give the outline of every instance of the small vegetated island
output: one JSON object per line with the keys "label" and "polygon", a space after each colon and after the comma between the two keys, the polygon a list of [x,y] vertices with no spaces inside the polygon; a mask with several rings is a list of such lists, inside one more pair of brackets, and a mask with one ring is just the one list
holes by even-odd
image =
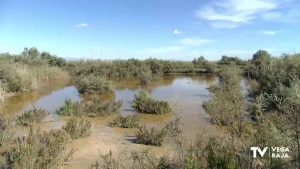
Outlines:
{"label": "small vegetated island", "polygon": [[[84,137],[91,137],[93,123],[93,119],[99,118],[114,117],[107,125],[111,127],[128,128],[123,130],[135,130],[133,144],[160,146],[167,144],[175,148],[171,155],[157,155],[150,151],[137,150],[126,156],[110,153],[102,155],[89,167],[95,169],[149,169],[196,169],[200,168],[219,169],[281,168],[285,169],[300,168],[300,54],[273,57],[266,51],[260,50],[254,54],[251,60],[242,60],[237,57],[224,56],[218,61],[208,61],[203,57],[196,58],[191,62],[161,60],[150,58],[143,61],[135,59],[106,61],[95,60],[83,61],[68,61],[47,52],[40,52],[35,48],[25,48],[20,55],[0,54],[0,97],[1,103],[13,95],[36,90],[43,87],[45,83],[57,80],[69,80],[75,85],[82,97],[80,101],[65,100],[64,104],[56,112],[65,124],[59,129],[43,131],[41,127],[51,112],[35,107],[15,116],[10,115],[10,112],[0,112],[0,168],[29,169],[58,169],[72,160],[72,155],[77,152],[69,147],[69,143]],[[204,103],[203,107],[210,116],[211,123],[221,134],[210,135],[201,129],[195,131],[199,136],[191,141],[184,137],[180,117],[172,119],[162,127],[150,127],[141,121],[142,116],[148,116],[152,114],[159,117],[167,113],[174,113],[175,109],[165,100],[159,100],[152,96],[146,89],[152,82],[169,74],[213,74],[219,77],[218,83],[209,86],[210,99]],[[114,96],[115,89],[111,82],[123,79],[135,80],[140,85],[141,89],[137,90],[131,105],[134,110],[133,114],[125,116],[121,115],[122,100],[117,100]],[[250,152],[250,147],[274,146],[289,147],[288,158],[280,158],[282,152],[276,152],[276,158],[264,158],[254,159]],[[243,78],[251,79],[257,86],[250,89],[247,96],[243,93],[240,83]],[[25,128],[26,133],[21,136],[15,133],[20,127]],[[110,99],[103,99],[103,95],[111,95]]]}

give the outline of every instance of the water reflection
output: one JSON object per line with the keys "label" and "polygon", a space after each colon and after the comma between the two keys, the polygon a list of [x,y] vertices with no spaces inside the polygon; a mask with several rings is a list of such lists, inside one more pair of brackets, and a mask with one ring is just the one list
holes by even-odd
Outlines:
{"label": "water reflection", "polygon": [[[43,104],[40,106],[46,106],[50,107],[55,105],[50,102],[46,101],[38,101],[41,100],[44,96],[46,97],[50,95],[55,91],[58,91],[63,88],[71,84],[69,83],[71,82],[64,80],[61,81],[54,81],[50,83],[45,83],[42,88],[29,92],[24,93],[9,97],[1,104],[0,105],[0,113],[4,113],[10,115],[17,115],[15,114],[23,111],[27,108],[32,106],[33,105],[39,106],[37,103]],[[42,102],[44,102],[49,102],[46,104]]]}
{"label": "water reflection", "polygon": [[[121,108],[121,115],[127,115],[136,113],[131,104],[137,89],[143,87],[147,88],[156,99],[166,100],[170,102],[182,120],[184,127],[188,132],[198,128],[201,124],[209,122],[209,116],[204,111],[202,105],[203,102],[209,99],[210,95],[207,89],[210,85],[216,82],[216,76],[200,75],[168,75],[154,82],[150,85],[144,86],[140,85],[138,81],[127,80],[119,81],[114,81],[113,84],[115,87],[115,95],[108,95],[102,96],[102,100],[108,100],[114,98],[117,100],[122,100],[123,104]],[[47,126],[51,128],[57,128],[63,124],[63,120],[54,112],[63,105],[65,99],[69,98],[74,101],[80,100],[80,95],[74,86],[69,85],[69,82],[59,81],[48,85],[44,88],[36,91],[11,97],[4,104],[5,110],[11,115],[17,115],[34,106],[38,108],[43,108],[51,112],[49,119],[54,122],[48,124]],[[171,120],[174,115],[170,114],[165,115],[142,115],[141,120],[149,125],[160,126],[164,125],[167,121]],[[82,96],[83,99],[89,99],[91,96]]]}

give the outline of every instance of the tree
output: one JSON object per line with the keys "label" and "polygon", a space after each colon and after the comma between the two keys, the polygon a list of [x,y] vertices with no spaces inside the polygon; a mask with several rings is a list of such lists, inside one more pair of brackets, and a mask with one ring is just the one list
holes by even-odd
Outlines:
{"label": "tree", "polygon": [[203,56],[200,56],[200,57],[193,59],[192,63],[195,65],[201,65],[203,63],[207,61]]}
{"label": "tree", "polygon": [[28,56],[32,58],[37,58],[40,54],[37,48],[33,47],[29,49],[28,52]]}
{"label": "tree", "polygon": [[208,73],[212,73],[215,72],[215,68],[216,69],[214,64],[209,62],[202,56],[199,57],[194,59],[193,59],[192,63],[193,63],[195,68],[202,69],[206,72]]}
{"label": "tree", "polygon": [[243,63],[243,61],[239,58],[236,56],[235,57],[223,55],[221,59],[218,63],[218,64],[227,65],[232,64],[230,63],[235,63],[237,65],[242,65]]}
{"label": "tree", "polygon": [[29,48],[25,47],[21,54],[22,56],[27,57],[28,55],[28,49]]}
{"label": "tree", "polygon": [[271,57],[270,53],[269,53],[265,50],[260,50],[258,51],[253,55],[252,62],[253,63],[257,66],[259,66],[264,62],[268,61]]}

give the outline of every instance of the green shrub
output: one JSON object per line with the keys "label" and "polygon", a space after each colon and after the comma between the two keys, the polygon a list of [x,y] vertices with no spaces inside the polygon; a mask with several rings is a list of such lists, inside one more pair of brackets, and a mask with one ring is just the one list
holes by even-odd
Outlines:
{"label": "green shrub", "polygon": [[91,122],[83,117],[72,117],[72,118],[68,120],[67,124],[64,127],[63,125],[63,130],[70,134],[72,139],[77,139],[81,137],[89,136],[91,133],[90,129],[91,127]]}
{"label": "green shrub", "polygon": [[98,76],[92,75],[88,75],[88,76],[76,78],[75,84],[77,87],[80,93],[85,94],[101,94],[112,93],[113,91],[110,82],[107,81],[103,78]]}
{"label": "green shrub", "polygon": [[236,130],[233,132],[239,132],[235,125],[242,119],[242,115],[245,111],[246,104],[244,103],[242,91],[240,86],[240,82],[241,78],[239,72],[239,68],[233,64],[234,65],[224,66],[222,69],[220,75],[220,84],[216,85],[210,87],[209,90],[212,95],[210,100],[204,103],[204,107],[207,113],[211,114],[211,119],[212,123],[219,125],[230,126],[234,126],[228,128]]}
{"label": "green shrub", "polygon": [[74,103],[70,100],[72,99],[66,99],[63,106],[58,110],[56,112],[57,114],[65,116],[80,116],[85,115],[85,109],[84,111],[85,107],[84,104],[80,102],[74,102]]}
{"label": "green shrub", "polygon": [[125,117],[119,116],[115,119],[112,121],[110,125],[114,127],[129,128],[135,128],[139,126],[139,116],[137,115],[129,115]]}
{"label": "green shrub", "polygon": [[100,154],[100,159],[95,162],[95,163],[90,166],[90,169],[119,169],[121,168],[120,164],[117,160],[112,157],[112,152],[110,151],[109,153],[104,155]]}
{"label": "green shrub", "polygon": [[153,76],[152,78],[152,74],[150,70],[148,69],[144,70],[141,70],[141,72],[138,76],[138,78],[140,82],[140,84],[145,85],[147,85],[151,83]]}
{"label": "green shrub", "polygon": [[129,167],[127,168],[142,169],[175,169],[172,165],[172,164],[168,159],[167,157],[163,156],[159,158],[155,157],[155,155],[149,151],[147,150],[143,151],[135,151],[131,152]]}
{"label": "green shrub", "polygon": [[236,155],[234,151],[234,148],[231,147],[227,144],[218,140],[215,138],[210,138],[206,147],[206,151],[207,155],[206,156],[206,160],[208,164],[208,168],[215,168],[232,169],[236,169],[238,168],[236,163],[237,163],[236,159]]}
{"label": "green shrub", "polygon": [[40,130],[34,130],[31,128],[28,136],[20,137],[14,141],[15,142],[11,147],[6,154],[7,160],[7,164],[14,168],[19,169],[23,168],[30,169],[42,169],[40,168],[49,169],[55,169],[60,168],[64,162],[66,154],[67,154],[66,149],[66,145],[68,142],[70,137],[67,133],[62,130],[53,130],[49,132],[41,133]]}
{"label": "green shrub", "polygon": [[167,113],[172,111],[170,106],[168,102],[164,101],[157,101],[145,90],[142,89],[138,91],[138,92],[134,97],[134,99],[132,103],[132,107],[141,113],[152,114],[160,114]]}
{"label": "green shrub", "polygon": [[136,134],[136,143],[141,144],[150,145],[161,146],[167,134],[167,133],[165,129],[157,130],[153,127],[151,129],[147,129],[146,126],[141,126]]}
{"label": "green shrub", "polygon": [[13,136],[13,128],[14,126],[12,121],[8,118],[3,115],[0,114],[0,146],[2,146],[8,143],[12,140]]}
{"label": "green shrub", "polygon": [[86,102],[77,102],[73,103],[70,99],[66,99],[64,105],[58,110],[56,112],[61,115],[66,116],[81,116],[98,117],[102,117],[117,113],[118,113],[122,105],[122,101],[114,101],[114,99],[111,101],[102,101],[99,97],[93,96],[91,100]]}
{"label": "green shrub", "polygon": [[47,117],[49,114],[50,113],[43,109],[38,109],[34,107],[33,109],[25,111],[23,114],[17,117],[17,123],[21,125],[26,125],[26,126],[38,123],[41,123],[45,117]]}
{"label": "green shrub", "polygon": [[86,112],[88,116],[93,117],[99,117],[107,116],[113,114],[119,113],[119,111],[122,105],[122,102],[120,101],[114,101],[114,99],[111,101],[106,102],[102,101],[101,100],[101,99],[97,97],[93,97],[91,102],[86,103],[85,108],[85,112]]}

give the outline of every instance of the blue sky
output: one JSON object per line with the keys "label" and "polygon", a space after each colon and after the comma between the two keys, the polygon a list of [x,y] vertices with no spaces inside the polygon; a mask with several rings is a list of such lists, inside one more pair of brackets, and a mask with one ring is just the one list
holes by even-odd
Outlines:
{"label": "blue sky", "polygon": [[0,52],[20,53],[25,46],[30,47],[34,46],[41,50],[50,52],[66,58],[78,58],[119,59],[136,58],[142,59],[153,57],[164,59],[189,60],[202,55],[209,60],[218,60],[223,55],[238,56],[244,59],[248,59],[259,49],[265,49],[274,55],[279,55],[283,53],[290,53],[299,52],[300,36],[299,37],[300,23],[300,0],[108,0],[48,0],[0,0]]}

